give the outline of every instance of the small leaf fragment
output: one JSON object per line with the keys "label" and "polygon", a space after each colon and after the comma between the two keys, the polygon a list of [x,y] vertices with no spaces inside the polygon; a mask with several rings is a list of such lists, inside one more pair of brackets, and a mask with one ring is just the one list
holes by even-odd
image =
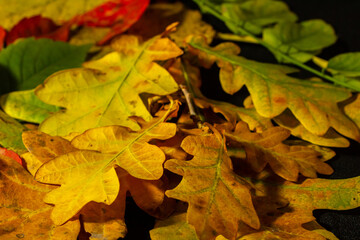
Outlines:
{"label": "small leaf fragment", "polygon": [[359,77],[360,75],[360,52],[349,52],[351,53],[346,53],[340,54],[332,58],[328,61],[327,69],[334,73],[339,74],[350,77]]}
{"label": "small leaf fragment", "polygon": [[22,143],[21,136],[22,132],[27,129],[26,128],[18,122],[10,117],[6,114],[0,110],[0,145],[10,150],[12,150],[19,154],[20,154],[26,151],[24,144]]}
{"label": "small leaf fragment", "polygon": [[48,117],[53,113],[58,111],[61,108],[44,103],[38,99],[34,93],[34,90],[26,90],[24,91],[17,91],[13,92],[3,95],[0,99],[0,103],[3,110],[10,116],[14,118],[22,120],[28,122],[36,123],[40,123]]}

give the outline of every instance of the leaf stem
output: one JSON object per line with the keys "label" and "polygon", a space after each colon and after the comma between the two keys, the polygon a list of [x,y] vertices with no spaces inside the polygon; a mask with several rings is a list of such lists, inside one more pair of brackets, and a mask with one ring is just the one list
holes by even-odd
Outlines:
{"label": "leaf stem", "polygon": [[187,72],[186,67],[182,59],[181,62],[181,66],[186,86],[180,83],[180,87],[185,97],[187,104],[189,108],[190,117],[197,123],[199,128],[200,128],[203,122],[205,122],[205,117],[198,110],[195,106],[193,102],[193,97],[195,96],[195,92],[193,90],[190,78]]}
{"label": "leaf stem", "polygon": [[347,88],[360,92],[360,87],[354,85],[349,82],[345,82],[325,74],[325,73],[312,68],[282,52],[277,49],[264,41],[245,29],[238,23],[224,16],[216,9],[214,5],[208,1],[202,0],[192,0],[199,5],[203,12],[207,12],[211,14],[219,19],[225,23],[229,22],[232,24],[237,26],[238,31],[234,32],[237,35],[244,35],[247,37],[247,41],[250,37],[252,42],[256,42],[270,50],[270,51],[275,52],[284,59],[293,64],[322,78]]}

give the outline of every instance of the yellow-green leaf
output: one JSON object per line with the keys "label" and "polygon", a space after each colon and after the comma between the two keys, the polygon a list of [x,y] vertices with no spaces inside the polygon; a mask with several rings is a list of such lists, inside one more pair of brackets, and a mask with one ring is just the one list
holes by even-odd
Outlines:
{"label": "yellow-green leaf", "polygon": [[66,110],[55,114],[44,121],[40,126],[40,130],[47,133],[63,136],[73,132],[82,132],[91,128],[110,125],[120,125],[129,127],[135,130],[139,130],[138,124],[128,118],[132,116],[138,116],[148,121],[152,118],[138,94],[147,93],[162,95],[166,95],[177,91],[178,87],[176,83],[167,71],[154,61],[159,60],[165,60],[181,55],[182,51],[172,42],[168,39],[157,36],[142,44],[136,36],[122,35],[113,45],[115,51],[98,60],[85,63],[83,68],[62,71],[54,74],[47,79],[44,84],[38,87],[35,92],[38,97],[46,103],[66,108]]}
{"label": "yellow-green leaf", "polygon": [[59,109],[58,107],[46,104],[39,100],[35,95],[33,90],[29,90],[25,91],[17,91],[6,94],[1,97],[0,101],[2,109],[10,116],[14,118],[29,122],[37,123],[41,123],[45,119],[53,113],[58,111]]}
{"label": "yellow-green leaf", "polygon": [[210,63],[216,61],[220,68],[220,80],[224,90],[230,93],[236,93],[244,84],[248,88],[256,110],[263,117],[271,118],[280,115],[287,107],[308,131],[317,135],[323,135],[328,131],[329,127],[333,127],[338,132],[347,137],[360,141],[360,135],[358,127],[345,115],[342,112],[337,105],[338,102],[348,99],[352,94],[347,90],[324,82],[308,80],[303,80],[288,76],[287,74],[295,71],[295,69],[284,66],[272,64],[262,63],[250,60],[231,54],[227,54],[223,51],[208,47],[202,38],[194,38],[190,41],[191,51],[199,57],[202,62]]}
{"label": "yellow-green leaf", "polygon": [[2,111],[0,109],[0,145],[10,150],[12,150],[20,154],[26,151],[24,144],[22,143],[21,136],[22,132],[27,129],[26,128],[14,119],[9,116]]}

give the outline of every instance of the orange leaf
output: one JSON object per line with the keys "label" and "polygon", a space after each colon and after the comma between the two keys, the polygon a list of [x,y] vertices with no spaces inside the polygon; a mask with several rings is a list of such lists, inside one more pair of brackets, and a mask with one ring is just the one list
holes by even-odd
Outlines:
{"label": "orange leaf", "polygon": [[262,133],[254,133],[250,132],[245,122],[239,122],[233,132],[229,131],[225,131],[225,136],[232,140],[235,146],[241,145],[245,150],[246,154],[246,159],[255,171],[259,172],[263,170],[268,162],[275,173],[284,178],[291,181],[296,181],[300,172],[305,176],[315,178],[316,176],[316,172],[323,174],[330,174],[333,172],[332,168],[321,160],[321,154],[310,148],[303,146],[287,146],[281,142],[290,136],[290,132],[284,128],[278,127],[269,128]]}
{"label": "orange leaf", "polygon": [[1,189],[0,194],[0,239],[14,240],[23,238],[26,239],[49,240],[68,239],[76,239],[80,229],[80,225],[77,220],[68,222],[61,226],[56,226],[50,219],[50,214],[53,207],[44,203],[43,199],[46,194],[54,188],[53,186],[47,186],[36,182],[30,174],[20,165],[10,158],[5,156],[0,155],[0,185]]}
{"label": "orange leaf", "polygon": [[240,221],[244,222],[254,228],[259,228],[259,220],[252,203],[251,188],[247,182],[232,171],[232,164],[230,159],[226,153],[224,139],[215,129],[214,134],[203,136],[189,136],[184,139],[181,146],[185,151],[194,156],[192,160],[188,161],[178,160],[170,160],[165,163],[165,167],[173,172],[183,176],[183,179],[175,189],[167,191],[166,195],[189,203],[187,218],[188,222],[194,226],[200,239],[213,239],[220,234],[231,239],[235,239],[236,234]]}

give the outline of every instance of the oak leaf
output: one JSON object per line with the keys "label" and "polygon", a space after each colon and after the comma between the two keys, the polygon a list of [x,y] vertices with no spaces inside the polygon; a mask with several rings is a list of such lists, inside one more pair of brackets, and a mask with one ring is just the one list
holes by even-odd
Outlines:
{"label": "oak leaf", "polygon": [[171,216],[167,219],[156,222],[154,229],[150,230],[150,234],[151,240],[160,240],[164,239],[173,240],[185,239],[190,240],[198,240],[198,238],[194,227],[186,221],[186,213],[178,213]]}
{"label": "oak leaf", "polygon": [[[289,239],[304,240],[309,239],[313,240],[320,239],[324,240],[328,238],[321,236],[323,235],[333,237],[330,239],[336,239],[332,234],[324,230],[319,229],[314,231],[310,224],[315,220],[312,212],[316,209],[347,210],[359,207],[359,177],[344,179],[307,179],[300,183],[294,183],[282,180],[265,171],[256,176],[249,176],[254,180],[255,188],[261,192],[266,193],[266,197],[264,196],[254,198],[254,204],[260,217],[262,226],[260,231],[251,229],[244,225],[238,234],[244,237],[239,239],[273,239]],[[276,203],[280,199],[285,199],[289,202],[287,206],[279,207]]]}
{"label": "oak leaf", "polygon": [[189,136],[184,139],[181,146],[187,153],[195,156],[191,161],[177,160],[168,160],[165,164],[165,168],[184,177],[176,188],[166,192],[167,196],[189,203],[189,207],[187,213],[187,221],[194,226],[198,235],[199,239],[215,239],[216,236],[221,234],[229,238],[234,239],[238,228],[238,224],[242,221],[254,228],[259,228],[259,221],[252,203],[252,199],[250,191],[251,187],[246,181],[232,171],[232,163],[226,152],[224,140],[222,136],[214,129],[215,133],[205,136]]}
{"label": "oak leaf", "polygon": [[292,181],[296,181],[299,173],[307,177],[316,178],[316,172],[323,174],[330,174],[333,172],[332,168],[321,160],[322,155],[318,152],[305,146],[298,146],[300,145],[291,146],[281,143],[290,136],[290,131],[280,127],[274,127],[267,129],[261,133],[254,133],[250,132],[245,122],[238,122],[234,131],[229,131],[225,129],[225,136],[230,139],[233,145],[238,147],[241,146],[245,149],[246,155],[246,159],[248,162],[256,172],[261,172],[268,162],[274,172],[285,179]]}
{"label": "oak leaf", "polygon": [[[166,118],[174,110],[171,106],[168,110],[162,110],[161,117],[158,117],[149,122],[140,122],[143,128],[135,133],[128,128],[119,126],[110,126],[91,129],[82,134],[75,137],[71,143],[77,150],[58,156],[51,160],[44,163],[37,171],[35,177],[38,181],[51,184],[58,184],[62,186],[45,195],[45,202],[56,205],[51,215],[53,220],[56,224],[62,224],[79,212],[81,208],[91,201],[102,203],[111,204],[115,200],[120,188],[119,180],[114,169],[115,165],[119,166],[124,169],[132,176],[140,179],[151,180],[159,179],[163,173],[163,169],[162,165],[165,159],[164,153],[157,147],[147,142],[153,139],[165,139],[170,138],[175,135],[176,129],[176,124],[163,122]],[[44,141],[46,146],[48,141]],[[39,146],[39,150],[44,146]],[[64,146],[69,145],[65,142]],[[60,147],[56,144],[55,148]]]}
{"label": "oak leaf", "polygon": [[31,175],[19,164],[12,159],[8,157],[0,155],[0,185],[2,190],[0,192],[0,238],[4,239],[15,240],[21,238],[48,240],[67,239],[69,240],[76,239],[80,229],[79,220],[70,221],[61,226],[56,226],[50,219],[50,214],[53,207],[44,203],[43,200],[44,195],[56,187],[50,186],[46,186],[35,181]]}
{"label": "oak leaf", "polygon": [[230,51],[231,43],[221,44],[213,48],[207,46],[204,39],[197,37],[193,37],[189,42],[189,50],[199,57],[202,62],[209,66],[216,61],[220,68],[220,81],[225,92],[232,94],[238,91],[245,85],[249,91],[253,101],[256,110],[263,117],[271,118],[280,115],[287,107],[308,131],[317,135],[324,135],[331,126],[337,131],[345,136],[360,141],[360,136],[359,129],[347,116],[343,114],[337,105],[338,102],[348,99],[351,95],[348,90],[319,81],[302,80],[286,75],[297,70],[286,66],[256,62],[226,52],[236,52],[237,47],[234,45]]}
{"label": "oak leaf", "polygon": [[360,94],[356,94],[356,95],[352,101],[344,106],[344,111],[347,116],[354,121],[356,125],[360,128],[360,115],[359,111],[360,107]]}
{"label": "oak leaf", "polygon": [[138,116],[148,121],[152,118],[138,94],[147,93],[162,95],[166,95],[177,91],[178,87],[169,73],[154,61],[159,60],[165,60],[181,55],[182,51],[172,42],[168,39],[157,36],[141,44],[136,36],[123,35],[113,43],[115,51],[98,60],[84,63],[84,68],[65,70],[52,75],[41,85],[35,91],[37,96],[46,103],[66,108],[66,110],[56,113],[44,121],[40,126],[40,130],[47,133],[64,136],[72,132],[82,132],[90,128],[111,125],[120,125],[129,127],[135,130],[139,129],[138,124],[128,118],[132,116]]}

